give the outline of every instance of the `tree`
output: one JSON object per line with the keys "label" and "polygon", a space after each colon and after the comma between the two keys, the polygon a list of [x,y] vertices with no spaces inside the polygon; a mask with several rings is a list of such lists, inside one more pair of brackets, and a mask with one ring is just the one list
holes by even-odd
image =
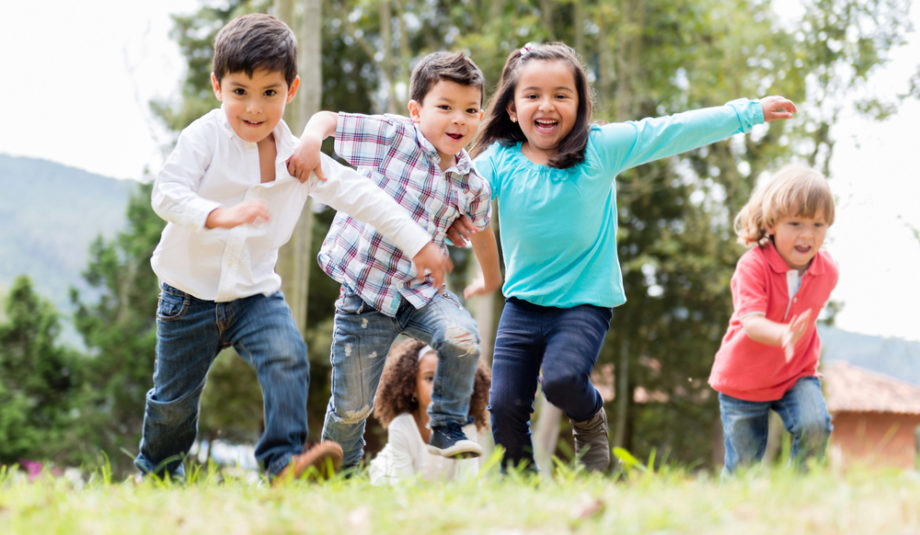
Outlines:
{"label": "tree", "polygon": [[53,305],[36,294],[29,278],[24,275],[17,278],[4,299],[5,319],[0,325],[0,464],[12,464],[25,459],[38,460],[52,460],[60,463],[79,462],[84,452],[75,439],[81,424],[82,379],[84,375],[81,369],[77,352],[58,343],[57,339],[60,332],[60,317]]}
{"label": "tree", "polygon": [[71,299],[75,306],[74,322],[89,352],[84,365],[89,390],[86,423],[91,430],[87,439],[90,444],[106,453],[114,469],[121,470],[129,468],[139,441],[144,412],[145,396],[152,383],[155,342],[155,314],[158,292],[156,278],[149,266],[149,260],[164,224],[153,212],[149,203],[151,184],[142,184],[131,198],[127,210],[128,228],[109,240],[98,237],[91,247],[91,260],[83,275],[89,286],[99,290],[100,297],[95,301],[85,301],[76,289],[71,289]]}

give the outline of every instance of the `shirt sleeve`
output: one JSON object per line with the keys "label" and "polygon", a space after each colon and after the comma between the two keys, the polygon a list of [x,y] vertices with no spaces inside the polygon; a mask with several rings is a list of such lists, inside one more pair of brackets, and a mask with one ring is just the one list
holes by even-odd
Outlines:
{"label": "shirt sleeve", "polygon": [[397,142],[400,131],[400,123],[386,115],[368,115],[339,112],[337,120],[334,144],[335,153],[352,165],[358,167],[379,167],[387,153],[386,148]]}
{"label": "shirt sleeve", "polygon": [[478,172],[475,166],[470,170],[469,180],[473,186],[467,208],[467,214],[476,228],[481,231],[489,225],[491,218],[491,203],[492,195],[490,185]]}
{"label": "shirt sleeve", "polygon": [[750,132],[753,125],[765,122],[761,102],[738,98],[722,106],[699,109],[666,116],[605,125],[601,127],[598,140],[599,152],[608,165],[617,172],[659,159],[701,147],[737,134]]}
{"label": "shirt sleeve", "polygon": [[746,254],[741,257],[731,280],[731,287],[734,311],[738,319],[752,315],[762,315],[766,316],[768,301],[766,281],[768,276],[769,266],[759,260],[756,255]]}
{"label": "shirt sleeve", "polygon": [[377,231],[411,258],[433,239],[428,232],[413,220],[408,212],[383,190],[378,187],[371,181],[356,171],[340,164],[325,154],[321,154],[322,168],[327,180],[321,181],[314,174],[310,179],[310,194],[319,201],[337,210],[373,226]]}
{"label": "shirt sleeve", "polygon": [[192,229],[204,229],[207,216],[221,204],[204,198],[197,193],[202,178],[205,174],[212,159],[214,145],[207,129],[203,123],[197,121],[182,131],[173,150],[155,180],[151,196],[151,207],[162,219],[180,226]]}
{"label": "shirt sleeve", "polygon": [[498,197],[498,193],[500,184],[497,179],[496,165],[494,160],[495,156],[497,143],[494,143],[474,159],[473,164],[477,171],[490,187],[492,200]]}
{"label": "shirt sleeve", "polygon": [[387,429],[387,443],[385,447],[372,462],[369,472],[371,484],[375,485],[384,484],[392,484],[413,476],[417,470],[410,445],[411,437],[402,423],[402,419],[394,419]]}

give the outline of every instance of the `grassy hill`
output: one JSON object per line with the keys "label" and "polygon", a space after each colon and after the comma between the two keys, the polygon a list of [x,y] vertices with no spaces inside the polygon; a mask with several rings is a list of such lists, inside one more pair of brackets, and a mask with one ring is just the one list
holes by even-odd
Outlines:
{"label": "grassy hill", "polygon": [[0,294],[21,274],[29,275],[39,293],[54,303],[61,312],[68,313],[71,308],[68,295],[71,285],[86,291],[80,274],[87,264],[90,243],[99,235],[110,237],[123,230],[128,199],[138,186],[133,182],[109,178],[45,160],[0,155],[0,225]]}

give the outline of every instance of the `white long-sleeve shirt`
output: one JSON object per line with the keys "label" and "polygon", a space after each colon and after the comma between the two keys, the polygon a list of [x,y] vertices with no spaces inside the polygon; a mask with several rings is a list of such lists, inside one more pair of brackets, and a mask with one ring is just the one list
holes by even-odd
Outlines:
{"label": "white long-sleeve shirt", "polygon": [[[479,472],[481,458],[461,459],[450,459],[427,452],[427,445],[423,440],[413,416],[407,412],[394,417],[387,428],[388,441],[386,445],[371,462],[369,466],[370,482],[375,485],[390,484],[419,475],[423,478],[430,481],[463,480],[474,476]],[[478,434],[474,424],[469,424],[463,428],[465,435],[477,440]]]}
{"label": "white long-sleeve shirt", "polygon": [[[151,266],[161,281],[203,300],[224,302],[259,294],[269,295],[281,288],[281,278],[275,271],[279,248],[290,239],[308,195],[329,206],[368,223],[412,258],[431,240],[431,236],[412,219],[391,197],[362,175],[322,154],[322,168],[327,180],[322,182],[313,175],[303,184],[288,174],[285,162],[293,152],[297,140],[283,121],[273,130],[277,151],[274,181],[262,183],[257,144],[241,140],[231,128],[222,109],[215,109],[195,121],[182,131],[176,145],[156,179],[152,194],[152,207],[167,223],[151,259]],[[204,222],[214,209],[260,198],[268,207],[271,221],[227,229],[207,229]]]}

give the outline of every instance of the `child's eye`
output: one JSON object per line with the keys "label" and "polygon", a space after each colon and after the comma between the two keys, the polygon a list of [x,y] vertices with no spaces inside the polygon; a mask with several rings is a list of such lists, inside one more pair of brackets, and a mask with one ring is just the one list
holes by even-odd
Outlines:
{"label": "child's eye", "polygon": [[471,115],[475,115],[479,113],[479,110],[475,108],[468,108],[466,111],[467,114]]}
{"label": "child's eye", "polygon": [[278,94],[277,90],[273,89],[270,89],[265,91],[265,96],[272,97]]}
{"label": "child's eye", "polygon": [[450,111],[450,106],[445,104],[442,104],[437,106],[438,108],[444,111]]}
{"label": "child's eye", "polygon": [[245,89],[240,88],[236,88],[232,90],[232,93],[235,95],[242,96],[246,94],[246,93]]}

